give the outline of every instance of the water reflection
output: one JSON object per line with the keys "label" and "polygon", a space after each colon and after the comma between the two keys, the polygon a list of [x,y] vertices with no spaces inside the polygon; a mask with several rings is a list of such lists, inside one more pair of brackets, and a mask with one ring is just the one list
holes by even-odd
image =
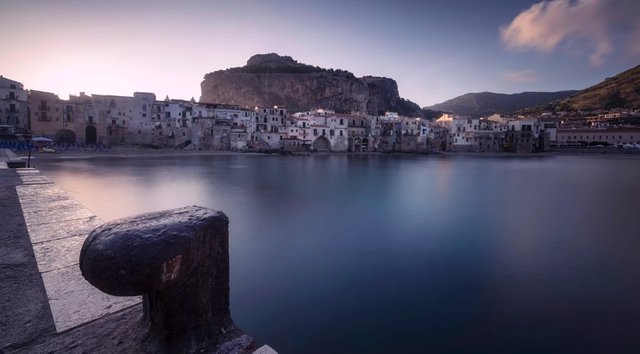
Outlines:
{"label": "water reflection", "polygon": [[640,165],[637,159],[619,159],[567,157],[525,159],[363,155],[296,157],[234,155],[83,159],[41,161],[39,167],[65,189],[105,220],[156,210],[195,204],[225,211],[230,218],[232,312],[236,321],[261,342],[268,343],[284,353],[357,352],[495,351],[510,352],[598,352],[640,348],[634,329],[640,328],[640,261],[637,256],[640,245],[636,230],[640,229],[639,189]]}

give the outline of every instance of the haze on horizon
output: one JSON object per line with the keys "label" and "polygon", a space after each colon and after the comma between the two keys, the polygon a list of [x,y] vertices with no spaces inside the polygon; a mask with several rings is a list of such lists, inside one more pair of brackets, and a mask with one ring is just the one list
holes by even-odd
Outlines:
{"label": "haze on horizon", "polygon": [[517,0],[491,3],[475,1],[417,0],[384,1],[328,0],[320,4],[286,0],[262,1],[126,1],[96,2],[75,0],[45,1],[4,0],[0,17],[4,28],[0,36],[0,74],[23,83],[25,88],[53,92],[63,97],[83,91],[92,94],[130,95],[135,91],[153,92],[159,97],[188,99],[200,96],[200,83],[207,72],[244,65],[253,54],[275,52],[315,66],[348,70],[359,76],[369,75],[390,77],[398,82],[400,95],[425,107],[468,92],[488,91],[505,93],[582,89],[640,63],[640,2],[633,0]]}

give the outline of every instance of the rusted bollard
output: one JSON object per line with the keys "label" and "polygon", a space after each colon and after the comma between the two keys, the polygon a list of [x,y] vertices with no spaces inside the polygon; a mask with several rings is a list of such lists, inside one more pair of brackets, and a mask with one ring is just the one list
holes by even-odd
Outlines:
{"label": "rusted bollard", "polygon": [[[155,348],[173,352],[194,352],[217,347],[229,341],[231,332],[242,332],[235,328],[230,315],[229,296],[228,218],[222,212],[195,206],[151,213],[106,223],[93,231],[85,241],[80,254],[80,266],[83,276],[94,286],[106,293],[119,296],[143,295],[144,318],[148,322],[149,336]],[[240,342],[252,341],[245,334]],[[232,346],[242,346],[242,342]]]}

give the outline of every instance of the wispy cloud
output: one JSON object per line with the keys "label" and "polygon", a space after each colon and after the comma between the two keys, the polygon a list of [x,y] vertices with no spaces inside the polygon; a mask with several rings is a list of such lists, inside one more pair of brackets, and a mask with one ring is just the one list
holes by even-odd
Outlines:
{"label": "wispy cloud", "polygon": [[507,25],[501,27],[500,32],[501,39],[508,49],[517,50],[532,50],[548,53],[560,46],[568,43],[590,53],[589,60],[591,65],[596,66],[603,64],[606,59],[614,50],[616,46],[614,38],[625,37],[623,45],[640,41],[640,26],[637,22],[640,11],[640,0],[552,0],[537,3],[519,14]]}
{"label": "wispy cloud", "polygon": [[510,81],[521,83],[533,83],[539,81],[539,77],[535,71],[530,69],[518,71],[508,71],[503,74],[503,78]]}

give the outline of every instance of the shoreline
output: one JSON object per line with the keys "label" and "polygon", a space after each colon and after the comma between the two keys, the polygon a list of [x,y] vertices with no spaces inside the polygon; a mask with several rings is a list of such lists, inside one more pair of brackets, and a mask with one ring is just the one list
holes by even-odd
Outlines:
{"label": "shoreline", "polygon": [[[202,156],[237,156],[241,155],[258,156],[279,156],[294,157],[355,155],[360,156],[376,155],[387,156],[399,155],[406,156],[461,157],[519,158],[570,156],[581,156],[640,157],[640,149],[635,150],[611,148],[578,148],[556,149],[547,152],[527,153],[494,152],[490,153],[480,152],[435,152],[431,153],[379,152],[327,152],[313,153],[306,155],[289,155],[285,153],[273,152],[269,153],[259,152],[219,151],[204,150],[200,151],[194,150],[158,149],[139,147],[127,147],[115,146],[110,152],[98,151],[62,151],[51,153],[44,153],[36,152],[31,154],[32,160],[78,159],[112,157],[126,158],[159,157]],[[28,153],[23,151],[15,154],[24,160],[28,158]]]}

